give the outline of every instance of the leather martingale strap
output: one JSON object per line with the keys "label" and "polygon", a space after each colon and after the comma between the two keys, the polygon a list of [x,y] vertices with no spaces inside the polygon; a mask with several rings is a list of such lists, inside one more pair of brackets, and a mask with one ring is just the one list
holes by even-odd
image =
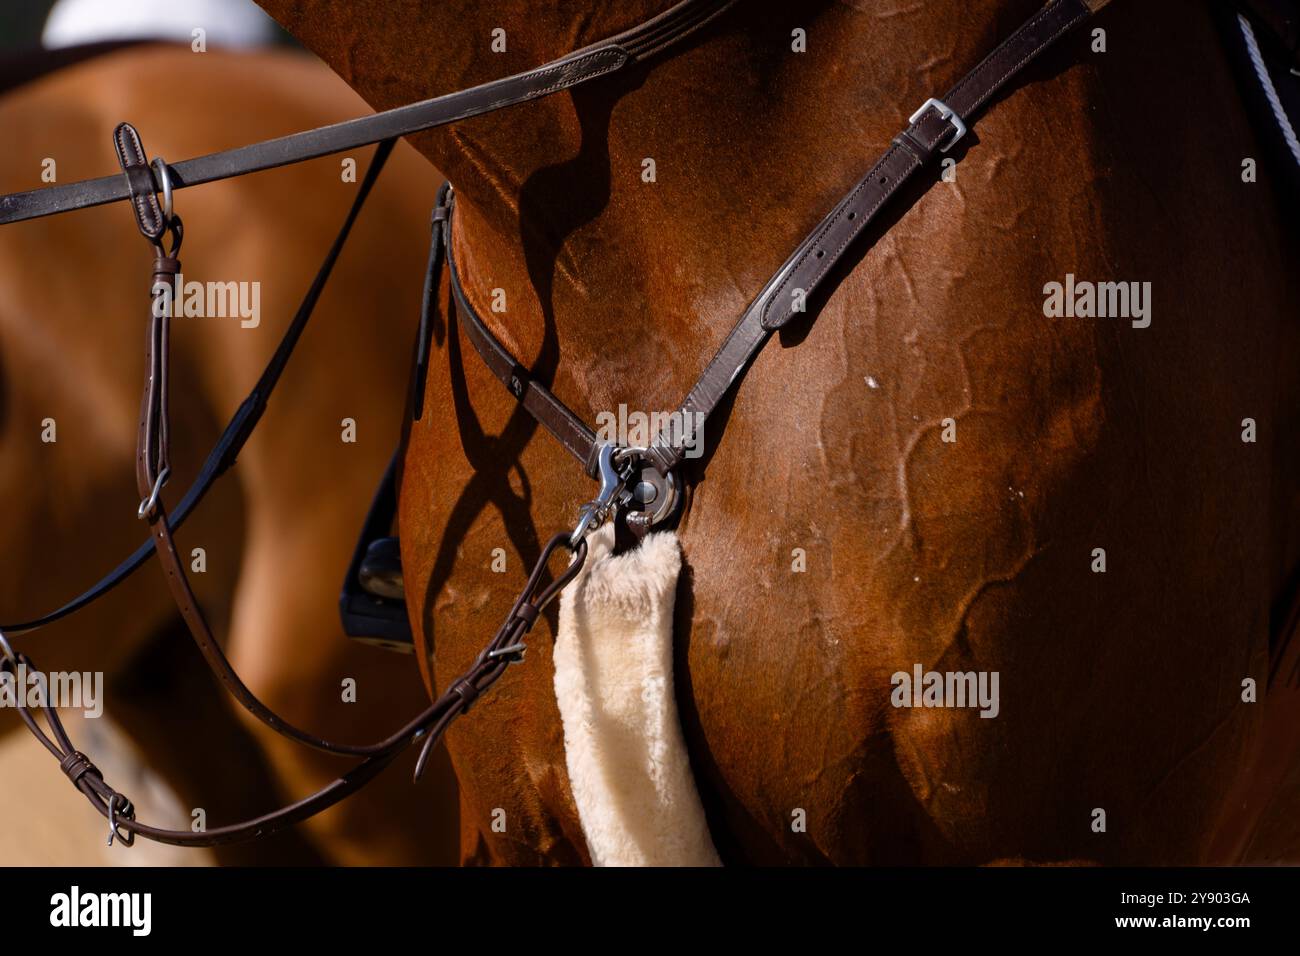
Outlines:
{"label": "leather martingale strap", "polygon": [[[150,521],[151,540],[86,593],[45,617],[11,628],[25,631],[67,614],[114,588],[155,550],[177,606],[208,666],[243,708],[283,736],[327,753],[363,758],[353,770],[309,797],[256,819],[201,832],[157,828],[135,821],[132,802],[104,782],[101,771],[75,748],[54,708],[41,706],[49,733],[42,731],[34,714],[20,701],[18,711],[31,732],[57,759],[71,781],[109,822],[110,836],[130,845],[136,835],[174,845],[213,846],[261,836],[310,817],[354,793],[416,739],[425,740],[416,771],[417,778],[447,727],[524,655],[524,638],[542,611],[584,565],[586,542],[561,532],[549,541],[506,619],[469,669],[426,709],[388,738],[366,745],[337,744],[295,727],[262,703],[235,673],[200,610],[175,544],[161,490],[168,476],[169,312],[151,303],[146,349],[146,379],[138,433],[137,484],[142,496],[140,515]],[[343,226],[299,310],[253,392],[238,409],[181,505],[187,511],[231,464],[256,424],[307,322],[352,225],[395,141],[395,137],[547,95],[653,56],[700,28],[735,0],[689,0],[624,33],[535,70],[425,102],[325,128],[163,167],[164,182],[156,180],[137,132],[127,123],[115,129],[114,144],[124,175],[0,197],[0,224],[130,198],[138,227],[155,248],[150,289],[179,272],[180,221],[158,202],[157,193],[282,165],[376,142],[382,142]],[[0,629],[0,669],[38,671],[29,657],[14,652]],[[569,566],[548,585],[541,587],[552,555],[563,547],[573,554]],[[160,244],[170,230],[175,242],[169,253]]]}
{"label": "leather martingale strap", "polygon": [[[355,222],[394,146],[393,140],[380,144],[358,186],[357,193],[340,228],[274,353],[253,388],[234,413],[206,458],[197,476],[170,516],[171,528],[178,528],[221,476],[233,465],[261,417],[311,317]],[[151,536],[127,558],[87,590],[55,610],[35,619],[0,626],[0,632],[15,634],[34,630],[74,613],[113,589],[142,565],[153,552],[154,541]]]}
{"label": "leather martingale strap", "polygon": [[[348,773],[305,799],[255,819],[200,832],[159,828],[136,821],[132,802],[105,782],[98,768],[74,747],[47,695],[37,709],[43,712],[49,733],[44,732],[24,699],[18,703],[19,714],[34,736],[54,755],[71,781],[109,822],[110,842],[117,837],[129,846],[137,834],[161,843],[188,846],[213,846],[261,836],[310,817],[354,793],[417,739],[424,739],[424,750],[417,764],[417,778],[446,728],[515,663],[523,659],[524,639],[546,605],[581,568],[586,556],[586,541],[571,542],[567,532],[554,537],[543,552],[506,619],[468,670],[426,709],[390,736],[370,744],[337,744],[296,727],[260,701],[234,670],[199,606],[175,542],[161,492],[168,476],[169,440],[166,393],[169,374],[169,309],[159,305],[157,281],[175,274],[181,268],[174,254],[162,255],[156,236],[180,232],[160,206],[161,224],[151,219],[150,195],[133,204],[146,236],[157,251],[151,270],[151,302],[146,341],[146,378],[138,431],[137,485],[142,498],[139,515],[149,521],[152,543],[177,608],[210,670],[245,710],[284,737],[323,752],[361,759]],[[341,231],[307,297],[255,389],[231,424],[239,446],[246,439],[284,368],[364,199],[394,144],[389,140],[379,148]],[[133,148],[120,152],[125,173],[144,166],[144,150],[134,129],[124,124],[114,135]],[[28,656],[14,653],[6,640],[0,640],[0,670],[40,672]],[[574,556],[570,564],[551,584],[541,587],[552,554],[566,547]],[[145,222],[158,228],[152,233],[144,229]]]}

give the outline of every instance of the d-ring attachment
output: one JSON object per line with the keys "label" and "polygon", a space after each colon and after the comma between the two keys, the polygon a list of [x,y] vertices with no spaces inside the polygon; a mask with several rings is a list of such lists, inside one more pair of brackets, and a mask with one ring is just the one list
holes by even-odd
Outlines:
{"label": "d-ring attachment", "polygon": [[613,459],[615,463],[621,465],[631,460],[638,458],[644,458],[648,453],[648,449],[642,446],[623,446],[617,448],[613,454]]}
{"label": "d-ring attachment", "polygon": [[164,235],[169,232],[172,238],[172,243],[169,251],[164,252],[161,243],[161,235],[157,244],[160,256],[174,257],[178,254],[183,238],[183,225],[180,217],[174,213],[174,195],[175,187],[171,167],[160,157],[156,157],[151,164],[156,185],[160,185],[163,198],[162,209]]}
{"label": "d-ring attachment", "polygon": [[174,190],[170,168],[162,157],[156,157],[151,164],[155,169],[157,181],[161,184],[161,189],[163,196],[163,214],[165,222],[170,224],[174,217],[173,196]]}
{"label": "d-ring attachment", "polygon": [[626,477],[625,484],[632,489],[632,501],[642,506],[641,510],[646,517],[646,527],[652,527],[667,519],[677,507],[678,489],[675,474],[671,471],[664,475],[649,462],[649,449],[641,446],[626,446],[615,450],[613,461],[622,467],[629,462],[643,462],[642,467],[633,467]]}
{"label": "d-ring attachment", "polygon": [[151,519],[156,510],[159,496],[163,485],[169,477],[170,467],[164,467],[157,477],[150,494],[142,500],[138,508],[137,516],[141,519]]}

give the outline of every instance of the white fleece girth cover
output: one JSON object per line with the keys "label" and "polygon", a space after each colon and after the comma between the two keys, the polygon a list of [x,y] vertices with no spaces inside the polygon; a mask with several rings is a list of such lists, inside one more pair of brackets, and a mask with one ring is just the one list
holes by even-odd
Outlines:
{"label": "white fleece girth cover", "polygon": [[672,665],[672,624],[676,585],[681,566],[680,546],[674,531],[650,533],[636,550],[612,556],[613,526],[608,523],[588,538],[588,555],[584,569],[562,593],[554,658],[556,694],[563,724],[568,774],[592,861],[599,866],[720,866],[694,783],[675,704]]}

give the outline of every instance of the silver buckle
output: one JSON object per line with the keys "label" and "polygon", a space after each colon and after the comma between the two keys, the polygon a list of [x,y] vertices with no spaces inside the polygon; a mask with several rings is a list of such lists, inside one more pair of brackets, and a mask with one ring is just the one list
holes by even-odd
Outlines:
{"label": "silver buckle", "polygon": [[967,127],[959,116],[941,100],[931,97],[909,118],[909,124],[915,124],[918,120],[930,107],[934,107],[938,112],[941,119],[949,122],[954,128],[955,134],[946,145],[940,147],[940,153],[948,153],[954,145],[966,135]]}

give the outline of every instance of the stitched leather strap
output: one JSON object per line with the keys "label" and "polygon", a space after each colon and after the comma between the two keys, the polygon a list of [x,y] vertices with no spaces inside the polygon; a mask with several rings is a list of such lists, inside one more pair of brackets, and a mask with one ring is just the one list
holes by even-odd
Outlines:
{"label": "stitched leather strap", "polygon": [[[959,126],[932,104],[925,107],[862,178],[801,243],[746,310],[682,403],[680,421],[693,429],[697,423],[706,420],[767,341],[768,335],[797,315],[796,302],[808,302],[862,231],[872,223],[890,198],[958,134]],[[948,93],[943,102],[962,123],[970,123],[975,113],[1020,70],[1067,31],[1092,15],[1085,0],[1052,0],[996,48]],[[660,434],[651,445],[649,459],[665,474],[680,462],[694,434],[676,437]]]}
{"label": "stitched leather strap", "polygon": [[[545,588],[540,585],[555,551],[568,548],[569,532],[561,532],[548,542],[506,620],[467,670],[437,700],[389,737],[368,746],[327,746],[328,752],[364,755],[364,759],[329,785],[301,800],[254,819],[199,832],[155,827],[135,820],[132,802],[105,782],[101,772],[72,742],[46,692],[36,710],[44,715],[49,734],[42,730],[35,714],[27,705],[27,695],[19,694],[15,707],[30,732],[57,760],[70,781],[110,823],[110,839],[121,838],[128,846],[137,835],[162,843],[194,847],[222,845],[263,836],[313,816],[359,790],[412,743],[425,740],[415,773],[418,780],[427,763],[428,757],[451,723],[501,678],[510,665],[523,660],[523,640],[541,612],[580,570],[586,558],[586,542],[578,543],[570,565]],[[165,509],[159,508],[154,525],[168,576],[189,588],[166,529]],[[16,673],[24,667],[28,676],[42,672],[26,654],[7,655],[6,644],[0,644],[0,669]],[[275,722],[269,724],[283,734],[292,727],[269,711],[265,711]],[[196,641],[212,640],[202,629],[194,632]],[[313,738],[298,730],[294,739]]]}
{"label": "stitched leather strap", "polygon": [[[169,165],[175,190],[319,157],[396,138],[546,96],[650,58],[685,39],[733,4],[737,0],[684,0],[666,12],[627,31],[574,52],[535,69],[453,93],[333,125]],[[130,185],[121,175],[61,185],[0,197],[0,223],[13,222],[121,200],[161,190],[161,183],[149,188],[136,173]]]}
{"label": "stitched leather strap", "polygon": [[[45,733],[23,700],[18,703],[20,715],[34,736],[59,760],[60,769],[109,822],[110,843],[117,837],[129,845],[137,834],[162,843],[190,846],[211,846],[260,836],[308,818],[360,789],[417,738],[426,740],[417,767],[417,778],[448,725],[501,677],[510,664],[523,660],[523,640],[542,610],[581,568],[586,554],[585,540],[571,546],[569,533],[559,533],[548,543],[504,623],[465,673],[431,705],[395,733],[370,744],[340,744],[296,727],[260,701],[234,670],[200,609],[175,542],[161,493],[170,452],[166,394],[169,375],[169,328],[172,310],[159,304],[156,280],[175,274],[181,267],[173,254],[154,258],[150,283],[156,294],[151,302],[146,345],[146,380],[138,430],[137,487],[144,501],[140,513],[149,520],[153,545],[179,613],[209,668],[242,707],[282,736],[323,752],[362,759],[349,772],[307,798],[258,818],[198,833],[153,827],[136,821],[133,803],[105,782],[101,772],[70,740],[47,693],[40,705],[50,734]],[[293,323],[258,385],[273,385],[278,379],[310,310]],[[553,553],[565,547],[574,555],[569,567],[544,589],[540,586]],[[0,641],[0,669],[36,668],[29,657],[12,654],[7,641]],[[122,154],[123,167],[142,165],[143,150],[137,133],[128,127],[117,132],[140,150]],[[364,182],[372,185],[392,143],[383,144]],[[253,409],[243,421],[256,420],[269,392],[269,388],[250,397]],[[364,197],[360,194],[335,245],[340,246]],[[165,216],[150,241],[174,228]],[[135,205],[137,216],[148,215],[149,206],[143,200]]]}
{"label": "stitched leather strap", "polygon": [[[372,171],[376,176],[383,161],[377,153],[352,209],[277,352],[273,361],[253,391],[232,417],[221,437],[210,453],[194,483],[180,501],[172,515],[172,528],[179,527],[205,495],[217,478],[231,466],[265,408],[265,404],[321,292],[348,232],[373,182]],[[767,331],[761,318],[755,316],[756,310],[763,310],[774,301],[773,287],[783,279],[792,261],[798,259],[807,244],[807,239],[763,289],[725,340],[681,406],[684,411],[712,411],[732,384],[743,372],[748,363],[766,341]],[[114,588],[145,562],[154,548],[151,538],[92,587],[62,606],[37,618],[11,624],[0,625],[0,629],[11,634],[33,630],[62,618],[87,605]],[[561,441],[588,469],[593,458],[591,446],[584,448],[579,436],[586,427],[571,411],[566,415],[559,416],[572,420],[560,425],[557,417],[555,429],[548,427]],[[418,360],[415,386],[417,418],[423,405],[423,391],[427,368],[429,334],[428,324],[429,306],[426,298],[420,340],[423,350]],[[1029,23],[1043,25],[1042,15],[1049,12],[1053,18],[1065,17],[1069,20],[1059,32],[1066,30],[1089,12],[1086,3],[1051,3]],[[919,131],[918,141],[934,141],[934,129],[947,130],[949,125],[938,118],[937,111],[931,108],[908,128],[909,133],[915,126]],[[664,442],[661,437],[652,449],[657,465],[664,474],[682,459],[681,447],[674,448]],[[466,327],[477,350],[486,342],[496,341],[472,309],[465,309]],[[691,12],[710,19],[730,4],[682,4],[666,14]],[[433,282],[442,263],[433,253],[440,254],[446,243],[446,232],[435,228],[428,273]],[[544,397],[534,403],[544,417],[554,406],[569,411],[547,390]],[[957,103],[963,102],[950,93],[947,103],[966,119]],[[1024,27],[999,48],[1004,54],[1009,44],[1020,39]],[[638,49],[638,57],[649,56],[660,48]],[[504,348],[500,348],[513,368],[518,365]],[[10,197],[0,198],[0,212],[7,208]],[[995,91],[995,87],[977,101],[982,105]],[[174,176],[183,168],[183,163],[170,166]],[[998,54],[996,50],[980,67],[986,67]],[[792,313],[779,313],[782,323],[789,320]],[[1007,73],[997,83],[997,88],[1012,77]],[[827,223],[824,219],[813,235],[819,235]],[[32,215],[45,215],[59,210],[51,208]],[[692,423],[695,419],[688,415],[681,418],[684,423]],[[1091,6],[1096,10],[1105,4],[1093,0]],[[462,294],[457,297],[463,308],[467,305]],[[498,361],[495,366],[488,364],[494,371],[504,363]],[[1029,59],[1039,51],[1030,47]],[[109,201],[128,197],[123,195],[103,200]],[[826,219],[834,218],[838,205]],[[506,377],[502,381],[510,388],[510,379]],[[487,336],[473,334],[481,329]],[[390,145],[382,151],[385,159]],[[680,39],[689,31],[676,34]],[[110,178],[120,184],[119,176]],[[1019,58],[1028,61],[1023,52]],[[227,175],[239,175],[237,170]],[[789,288],[799,287],[790,282]],[[79,208],[74,204],[66,208]]]}
{"label": "stitched leather strap", "polygon": [[[430,256],[435,266],[446,260],[453,296],[467,337],[486,365],[535,419],[581,462],[589,474],[594,474],[596,435],[578,416],[556,397],[524,367],[492,333],[468,300],[457,269],[450,237],[454,198],[448,185],[444,184],[439,194],[439,208],[446,211],[440,216],[435,214],[432,245],[442,253]],[[431,275],[426,283],[436,288],[438,283],[436,275]]]}
{"label": "stitched leather strap", "polygon": [[[974,68],[940,102],[927,104],[895,139],[892,145],[800,244],[749,305],[683,401],[678,421],[683,431],[655,436],[646,457],[665,476],[683,460],[685,449],[694,445],[694,429],[710,415],[765,344],[771,332],[789,322],[816,292],[853,243],[893,196],[941,151],[950,148],[977,111],[1034,58],[1092,13],[1088,0],[1051,0]],[[425,319],[431,293],[438,286],[437,271],[447,261],[453,295],[468,337],[489,369],[551,434],[593,474],[597,444],[594,432],[543,385],[500,343],[468,301],[451,249],[450,232],[454,201],[445,185],[434,214],[434,233],[426,284]],[[427,342],[422,338],[421,352],[427,356]],[[425,375],[426,366],[420,365],[416,375]],[[1105,3],[1091,0],[1091,7],[1098,8]]]}
{"label": "stitched leather strap", "polygon": [[155,185],[141,140],[136,130],[130,124],[122,123],[115,129],[113,137],[114,148],[126,179],[126,185],[141,233],[149,240],[155,242],[162,238],[166,225],[161,207],[156,196],[159,186]]}

